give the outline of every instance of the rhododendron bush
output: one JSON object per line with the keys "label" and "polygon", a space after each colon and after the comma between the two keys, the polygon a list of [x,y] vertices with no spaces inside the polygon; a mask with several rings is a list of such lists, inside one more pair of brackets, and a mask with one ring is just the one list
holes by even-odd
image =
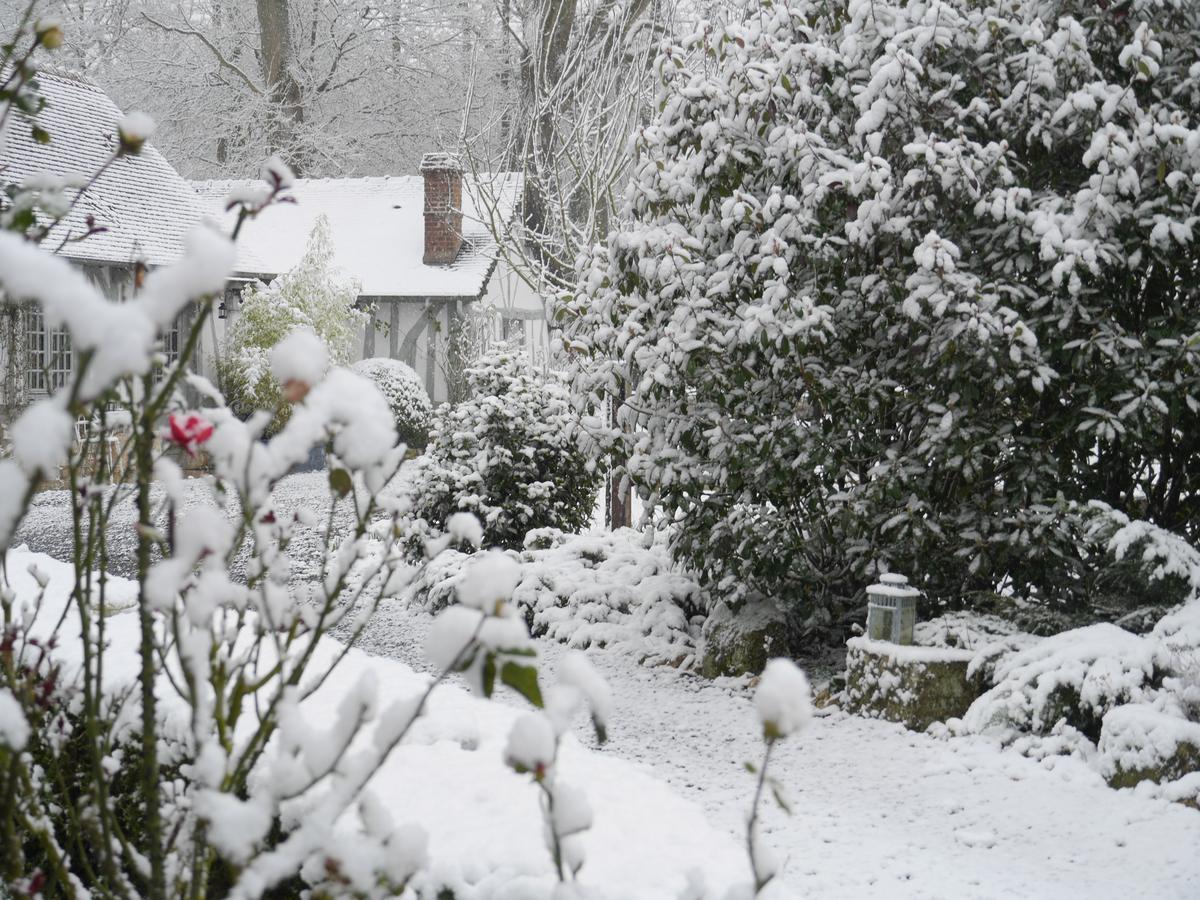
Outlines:
{"label": "rhododendron bush", "polygon": [[625,210],[630,221],[593,255],[575,296],[557,310],[578,388],[599,408],[609,397],[619,404],[617,429],[601,414],[589,421],[591,434],[672,517],[675,553],[722,594],[769,597],[814,630],[830,624],[879,570],[911,572],[930,596],[958,599],[1001,589],[1077,605],[1178,599],[1179,583],[1147,589],[1143,572],[1110,571],[1092,500],[1195,541],[1200,535],[1200,259],[1194,234],[1200,212],[1200,5],[1179,0],[1098,3],[1069,0],[870,0],[746,1],[732,25],[703,24],[687,42],[661,52],[659,114],[636,137],[637,163]]}
{"label": "rhododendron bush", "polygon": [[577,532],[590,521],[599,481],[596,470],[579,445],[579,419],[559,372],[536,370],[527,354],[498,348],[480,357],[465,373],[469,396],[460,403],[441,407],[434,418],[430,443],[414,472],[410,545],[419,556],[427,537],[439,534],[449,515],[467,511],[481,520],[485,544],[520,549],[530,531],[547,527]]}

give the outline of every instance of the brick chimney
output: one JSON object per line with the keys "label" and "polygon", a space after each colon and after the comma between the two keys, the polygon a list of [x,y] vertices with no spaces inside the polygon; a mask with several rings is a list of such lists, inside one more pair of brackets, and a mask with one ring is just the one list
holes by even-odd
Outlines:
{"label": "brick chimney", "polygon": [[462,243],[462,165],[454,156],[444,153],[427,153],[421,162],[420,171],[424,180],[424,247],[423,262],[427,265],[444,265],[454,262]]}

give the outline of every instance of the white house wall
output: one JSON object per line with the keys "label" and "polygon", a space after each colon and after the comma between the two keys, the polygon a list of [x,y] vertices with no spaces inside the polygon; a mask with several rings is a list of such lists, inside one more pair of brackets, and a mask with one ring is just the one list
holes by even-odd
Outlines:
{"label": "white house wall", "polygon": [[508,262],[500,258],[479,304],[480,311],[484,313],[493,341],[511,340],[519,335],[520,342],[526,347],[536,362],[544,361],[549,352],[549,334],[544,303],[540,295],[523,279],[519,277]]}
{"label": "white house wall", "polygon": [[421,299],[411,298],[364,298],[362,302],[374,304],[372,320],[361,330],[357,359],[379,357],[397,359],[411,366],[421,378],[433,403],[439,403],[448,399],[446,337],[461,304],[459,300],[440,298]]}

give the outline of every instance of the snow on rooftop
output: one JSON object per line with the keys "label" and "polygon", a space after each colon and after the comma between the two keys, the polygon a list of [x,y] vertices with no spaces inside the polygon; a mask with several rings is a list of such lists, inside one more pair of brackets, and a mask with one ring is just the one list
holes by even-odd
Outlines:
{"label": "snow on rooftop", "polygon": [[[125,265],[139,260],[155,266],[172,262],[182,255],[184,235],[208,212],[198,195],[153,146],[146,144],[139,155],[122,157],[89,189],[68,217],[46,238],[46,246],[57,248],[65,236],[84,234],[88,215],[107,230],[83,240],[67,243],[59,254],[80,261]],[[117,148],[117,127],[123,114],[100,87],[72,75],[43,71],[37,77],[46,105],[37,122],[51,134],[51,142],[42,146],[32,138],[28,118],[12,115],[0,140],[0,183],[19,183],[36,174],[91,176]]]}
{"label": "snow on rooftop", "polygon": [[[481,180],[464,176],[463,197],[463,245],[452,265],[424,265],[423,179],[418,175],[327,179],[297,179],[290,193],[297,203],[272,206],[244,225],[239,240],[239,271],[272,276],[291,270],[300,260],[317,217],[325,214],[331,226],[335,265],[360,283],[361,295],[372,297],[480,297],[494,267],[499,249],[488,223],[487,205],[479,200]],[[243,193],[256,182],[233,180],[194,182],[195,189],[209,202],[211,211],[231,218],[224,210],[226,198]],[[520,177],[510,174],[493,176],[485,196],[495,199],[495,215],[507,219],[514,213]]]}

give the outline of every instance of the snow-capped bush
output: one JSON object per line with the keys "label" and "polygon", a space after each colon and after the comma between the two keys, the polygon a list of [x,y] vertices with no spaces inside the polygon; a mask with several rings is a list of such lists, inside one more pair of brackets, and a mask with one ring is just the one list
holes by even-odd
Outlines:
{"label": "snow-capped bush", "polygon": [[1164,710],[1161,704],[1120,705],[1105,715],[1098,747],[1097,766],[1106,779],[1117,786],[1131,786],[1146,776],[1161,782],[1175,781],[1193,773],[1200,773],[1200,722],[1189,721],[1176,710]]}
{"label": "snow-capped bush", "polygon": [[413,448],[423,448],[428,440],[432,414],[432,405],[421,379],[411,367],[401,361],[388,358],[369,358],[355,363],[352,367],[354,371],[373,381],[392,409],[396,429],[400,439]]}
{"label": "snow-capped bush", "polygon": [[1152,690],[1155,674],[1155,648],[1152,642],[1110,624],[1097,624],[1046,638],[997,662],[993,675],[994,686],[972,706],[963,720],[970,730],[1013,729],[1021,733],[1048,734],[1062,721],[1097,741],[1104,715],[1121,704],[1143,702]]}
{"label": "snow-capped bush", "polygon": [[271,350],[293,332],[307,330],[318,336],[328,349],[328,360],[335,365],[345,365],[349,360],[353,341],[368,316],[356,307],[358,284],[333,269],[333,251],[328,220],[320,215],[314,225],[305,253],[296,267],[266,285],[258,283],[245,290],[238,314],[231,320],[224,351],[218,363],[221,387],[233,410],[244,419],[257,410],[268,410],[274,414],[265,432],[271,435],[279,431],[288,420],[292,398],[272,372]]}
{"label": "snow-capped bush", "polygon": [[578,445],[578,420],[569,393],[556,373],[535,372],[525,354],[498,350],[483,356],[465,375],[470,396],[457,405],[441,407],[435,415],[430,442],[414,473],[412,504],[413,552],[420,555],[424,538],[441,532],[450,516],[463,511],[475,514],[483,524],[483,543],[490,547],[520,548],[530,530],[549,527],[578,532],[590,519],[598,481],[594,467]]}
{"label": "snow-capped bush", "polygon": [[[632,655],[646,664],[691,668],[696,662],[696,643],[706,600],[698,584],[673,564],[662,537],[627,529],[601,534],[572,535],[548,529],[529,533],[524,550],[509,555],[519,563],[519,580],[511,595],[535,636],[545,636],[577,648],[600,647]],[[409,597],[437,611],[454,601],[465,569],[484,554],[471,555],[449,550],[430,561],[408,590]]]}
{"label": "snow-capped bush", "polygon": [[1075,0],[986,0],[751,3],[733,25],[704,23],[689,40],[660,54],[660,113],[635,136],[638,158],[625,209],[631,223],[614,232],[583,273],[578,293],[558,308],[578,390],[597,408],[608,397],[618,404],[621,429],[596,414],[588,429],[678,524],[674,551],[723,595],[760,594],[790,607],[808,628],[819,628],[881,569],[925,573],[922,589],[937,600],[993,592],[1006,583],[1017,593],[1089,603],[1141,603],[1125,580],[1112,581],[1089,531],[1086,504],[1094,499],[1195,541],[1200,535],[1200,357],[1196,230],[1200,187],[1200,5],[1177,2],[1094,3]]}
{"label": "snow-capped bush", "polygon": [[[991,687],[974,702],[961,721],[963,731],[994,734],[1024,753],[1037,757],[1073,752],[1090,761],[1111,781],[1122,771],[1121,783],[1134,783],[1131,772],[1156,770],[1156,766],[1139,764],[1154,758],[1170,759],[1175,750],[1163,750],[1168,734],[1196,735],[1200,720],[1200,602],[1193,601],[1170,612],[1146,635],[1135,634],[1111,624],[1092,625],[1040,639],[1017,633],[977,644],[969,671],[982,673]],[[1200,766],[1199,744],[1192,765]]]}

